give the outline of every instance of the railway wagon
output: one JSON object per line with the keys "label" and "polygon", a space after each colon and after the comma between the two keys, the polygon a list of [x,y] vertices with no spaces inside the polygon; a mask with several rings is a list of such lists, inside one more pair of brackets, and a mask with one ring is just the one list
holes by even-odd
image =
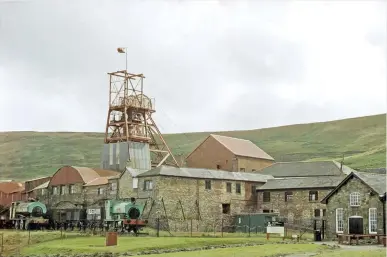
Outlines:
{"label": "railway wagon", "polygon": [[47,213],[47,209],[46,205],[38,201],[31,200],[29,201],[22,201],[12,202],[9,211],[9,219],[13,224],[13,228],[23,230],[29,230],[38,229],[48,226],[49,220],[46,215]]}

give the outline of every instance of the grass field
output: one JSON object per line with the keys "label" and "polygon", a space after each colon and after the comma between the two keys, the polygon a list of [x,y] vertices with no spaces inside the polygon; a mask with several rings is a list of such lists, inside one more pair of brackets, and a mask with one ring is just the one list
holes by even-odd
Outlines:
{"label": "grass field", "polygon": [[105,237],[94,237],[81,237],[75,238],[54,240],[28,246],[22,249],[21,253],[25,255],[55,253],[64,253],[68,254],[81,253],[110,252],[138,252],[146,250],[165,249],[190,248],[228,244],[240,244],[250,242],[263,242],[272,243],[280,241],[280,238],[267,241],[265,238],[215,238],[165,237],[119,237],[117,246],[105,247]]}
{"label": "grass field", "polygon": [[[321,160],[328,159],[340,160],[343,154],[345,155],[345,163],[354,168],[362,169],[367,168],[382,167],[386,166],[386,114],[327,122],[296,125],[245,131],[233,131],[217,133],[225,135],[251,140],[279,161]],[[73,165],[95,167],[99,167],[104,134],[100,133],[49,133],[27,132],[1,132],[0,137],[0,179],[12,178],[19,179],[32,178],[38,176],[51,175],[60,167],[64,165]],[[175,155],[185,156],[203,141],[211,132],[199,132],[201,133],[166,134],[165,138]]]}

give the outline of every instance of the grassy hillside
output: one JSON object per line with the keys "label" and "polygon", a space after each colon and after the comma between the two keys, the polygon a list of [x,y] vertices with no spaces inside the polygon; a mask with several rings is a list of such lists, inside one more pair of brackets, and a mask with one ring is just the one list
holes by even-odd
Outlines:
{"label": "grassy hillside", "polygon": [[[360,169],[367,168],[382,167],[386,165],[386,114],[377,115],[327,122],[295,125],[244,131],[234,131],[217,133],[224,135],[247,139],[255,143],[271,155],[278,161],[294,161],[307,160],[340,159],[343,153],[345,157],[345,163],[351,167]],[[72,165],[98,167],[103,140],[103,133],[61,133],[15,132],[0,133],[0,179],[11,178],[22,179],[51,174],[63,165]],[[165,138],[174,153],[185,156],[195,148],[208,134],[216,132],[202,132],[200,133],[176,134],[166,134]]]}

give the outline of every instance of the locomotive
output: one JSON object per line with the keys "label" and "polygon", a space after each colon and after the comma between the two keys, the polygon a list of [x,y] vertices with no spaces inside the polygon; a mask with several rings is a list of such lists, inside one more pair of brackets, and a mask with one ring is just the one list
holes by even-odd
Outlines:
{"label": "locomotive", "polygon": [[87,208],[87,220],[94,223],[99,221],[100,226],[102,226],[107,230],[118,230],[130,232],[132,231],[136,234],[145,226],[147,225],[148,221],[142,217],[144,211],[145,205],[137,203],[136,202],[135,198],[131,198],[130,201],[126,200],[105,200],[104,207],[98,208]]}
{"label": "locomotive", "polygon": [[46,205],[38,201],[31,200],[26,202],[22,201],[12,202],[9,211],[9,222],[12,222],[14,228],[23,230],[26,229],[31,230],[35,229],[39,229],[48,225],[49,221],[46,215],[47,213],[47,209]]}

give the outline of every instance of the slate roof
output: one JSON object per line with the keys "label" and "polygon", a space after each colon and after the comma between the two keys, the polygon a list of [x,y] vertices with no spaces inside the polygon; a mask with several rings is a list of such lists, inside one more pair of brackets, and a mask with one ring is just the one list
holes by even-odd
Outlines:
{"label": "slate roof", "polygon": [[376,192],[381,195],[385,193],[386,193],[386,175],[384,174],[380,174],[364,172],[354,172],[354,174],[370,187]]}
{"label": "slate roof", "polygon": [[386,194],[386,175],[384,174],[371,173],[367,172],[361,172],[356,171],[352,172],[341,181],[339,185],[326,196],[321,202],[323,203],[327,203],[327,200],[348,181],[352,178],[356,177],[362,181],[367,185],[380,196],[382,196]]}
{"label": "slate roof", "polygon": [[263,175],[259,173],[236,172],[232,172],[219,170],[215,170],[195,168],[178,168],[170,166],[160,166],[158,167],[138,175],[137,177],[162,176],[170,176],[190,178],[203,179],[231,180],[232,181],[244,181],[261,182],[265,182],[269,179],[273,179],[273,176],[267,175]]}
{"label": "slate roof", "polygon": [[340,163],[333,161],[303,161],[301,162],[283,162],[275,163],[268,167],[267,167],[260,171],[261,174],[271,175],[275,177],[296,177],[319,176],[339,176],[344,174],[348,174],[354,170],[347,166],[343,164],[343,171],[340,171]]}
{"label": "slate roof", "polygon": [[281,178],[277,178],[268,180],[265,184],[260,187],[256,190],[262,191],[265,190],[273,190],[296,189],[319,188],[335,188],[342,180],[346,176],[323,176],[319,177],[301,177]]}
{"label": "slate roof", "polygon": [[361,170],[361,172],[367,172],[374,173],[385,174],[387,173],[386,171],[386,167],[382,167],[380,168],[376,168]]}

